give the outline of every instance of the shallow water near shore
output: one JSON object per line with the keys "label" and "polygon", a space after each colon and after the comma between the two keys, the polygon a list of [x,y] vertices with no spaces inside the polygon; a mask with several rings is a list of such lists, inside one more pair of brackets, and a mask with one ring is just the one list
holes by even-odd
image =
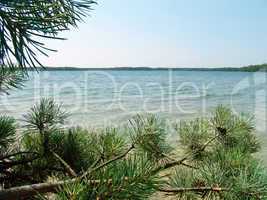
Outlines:
{"label": "shallow water near shore", "polygon": [[231,72],[209,71],[188,71],[166,70],[115,70],[62,71],[54,71],[30,72],[28,80],[22,90],[12,90],[9,95],[2,95],[0,98],[0,110],[2,114],[10,115],[20,120],[33,104],[37,102],[43,97],[48,97],[53,98],[58,102],[62,103],[63,108],[69,112],[70,116],[67,125],[70,126],[78,125],[86,127],[98,127],[123,124],[134,115],[138,113],[155,113],[171,121],[190,119],[197,117],[206,117],[218,104],[228,105],[237,113],[243,112],[254,115],[255,125],[260,138],[264,146],[261,155],[266,161],[267,149],[267,135],[265,135],[267,123],[266,116],[266,92],[267,88],[266,81],[267,74],[262,72]]}

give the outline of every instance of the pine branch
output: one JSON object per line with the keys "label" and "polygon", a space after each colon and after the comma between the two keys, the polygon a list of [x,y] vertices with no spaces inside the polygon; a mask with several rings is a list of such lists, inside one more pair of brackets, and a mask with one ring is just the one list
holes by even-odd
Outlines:
{"label": "pine branch", "polygon": [[[0,199],[4,199],[15,200],[19,198],[26,198],[34,196],[39,194],[52,192],[56,192],[63,186],[67,184],[71,184],[77,182],[77,178],[75,178],[65,181],[60,181],[53,183],[41,183],[28,185],[10,188],[8,189],[0,190]],[[99,184],[104,182],[105,183],[111,184],[112,183],[112,179],[108,179],[106,180],[87,180],[86,183],[92,185],[94,185]],[[124,177],[123,180],[128,181],[129,181],[129,177]]]}
{"label": "pine branch", "polygon": [[168,162],[152,171],[152,174],[155,174],[162,170],[164,170],[180,165],[187,165],[184,162],[195,155],[203,151],[207,148],[209,144],[213,142],[217,137],[218,136],[216,136],[212,138],[204,144],[201,148],[196,151],[192,153],[189,153],[182,158],[183,159],[178,160],[174,160],[170,162]]}
{"label": "pine branch", "polygon": [[[198,169],[198,168],[184,162],[183,162],[180,164],[186,167],[188,167],[192,169]],[[176,162],[176,159],[173,158],[166,154],[162,153],[162,155],[168,159],[173,162]]]}
{"label": "pine branch", "polygon": [[23,87],[23,83],[26,81],[28,75],[17,67],[13,66],[9,68],[3,68],[5,67],[0,65],[0,94],[9,94],[9,90],[14,89],[20,89]]}
{"label": "pine branch", "polygon": [[133,144],[131,147],[122,154],[113,158],[113,159],[107,161],[103,163],[98,166],[95,167],[91,169],[89,169],[79,178],[83,179],[84,178],[89,174],[102,168],[108,165],[113,162],[114,162],[123,158],[131,151],[135,148]]}
{"label": "pine branch", "polygon": [[58,189],[65,184],[71,183],[77,180],[75,179],[71,179],[73,180],[65,181],[61,181],[54,183],[42,183],[30,185],[21,186],[17,187],[10,188],[8,189],[0,190],[0,199],[7,199],[14,200],[24,198],[26,198],[43,193],[51,192],[55,192]]}
{"label": "pine branch", "polygon": [[62,159],[57,153],[53,152],[52,151],[53,156],[58,160],[59,160],[59,161],[66,169],[68,173],[71,177],[77,177],[77,175],[75,171],[69,166],[67,162]]}
{"label": "pine branch", "polygon": [[189,168],[194,169],[199,169],[199,168],[191,165],[184,162],[182,162],[181,165],[182,165]]}
{"label": "pine branch", "polygon": [[186,188],[180,187],[182,188],[159,188],[160,193],[161,192],[170,193],[177,193],[194,192],[209,192],[207,191],[216,192],[226,192],[231,191],[231,190],[227,188],[215,187],[192,187]]}
{"label": "pine branch", "polygon": [[243,189],[239,191],[235,191],[234,189],[222,187],[216,186],[214,187],[189,187],[171,188],[159,188],[158,191],[166,193],[171,193],[176,194],[192,192],[197,193],[202,193],[213,192],[217,193],[226,192],[236,192],[240,194],[244,195],[248,197],[256,197],[256,199],[261,199],[260,196],[260,195],[266,193],[264,192],[248,192],[250,188],[241,188]]}
{"label": "pine branch", "polygon": [[19,66],[21,68],[42,66],[37,57],[37,52],[47,56],[46,51],[51,51],[43,43],[39,42],[39,38],[52,39],[63,39],[57,35],[64,30],[69,30],[70,27],[77,27],[77,23],[81,21],[92,9],[92,5],[97,3],[95,1],[89,0],[55,0],[51,1],[35,0],[28,1],[28,0],[8,0],[0,2],[0,63],[9,66],[13,66],[12,62],[15,60]]}
{"label": "pine branch", "polygon": [[[128,153],[134,149],[134,148],[133,144],[131,147],[122,154],[112,159],[107,161],[92,169],[87,170],[82,176],[65,181],[59,181],[55,183],[42,183],[11,188],[3,190],[0,190],[0,199],[7,199],[14,200],[18,198],[24,198],[33,196],[42,193],[54,192],[58,190],[62,185],[73,183],[82,179],[86,177],[86,176],[94,171],[98,170],[112,163],[125,157]],[[101,181],[95,180],[89,180],[89,183],[96,183]]]}

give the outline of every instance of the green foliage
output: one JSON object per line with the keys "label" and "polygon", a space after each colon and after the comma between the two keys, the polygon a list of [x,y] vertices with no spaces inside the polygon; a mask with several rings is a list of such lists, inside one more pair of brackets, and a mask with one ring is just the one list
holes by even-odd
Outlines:
{"label": "green foliage", "polygon": [[80,173],[85,170],[92,165],[97,158],[96,159],[96,155],[92,150],[94,149],[91,147],[95,146],[94,141],[95,136],[88,131],[81,128],[71,128],[65,132],[64,137],[61,141],[58,142],[58,148],[54,150],[57,153],[73,168],[76,173]]}
{"label": "green foliage", "polygon": [[[237,149],[243,153],[254,153],[259,151],[260,145],[256,137],[253,133],[254,129],[254,123],[252,118],[243,114],[239,115],[235,115],[228,107],[218,106],[210,119],[197,119],[192,121],[186,122],[182,122],[175,127],[180,137],[180,143],[184,146],[186,151],[189,152],[194,153],[196,159],[202,159],[208,155],[206,154],[218,149],[218,151],[224,151],[224,149],[228,149],[230,151],[234,151],[234,149]],[[200,150],[205,146],[208,141],[210,141],[207,148]]]}
{"label": "green foliage", "polygon": [[201,198],[210,199],[231,199],[235,200],[266,199],[267,185],[267,171],[262,167],[260,163],[253,158],[252,153],[259,151],[259,144],[254,135],[253,136],[254,125],[251,117],[248,117],[242,114],[238,115],[234,114],[228,107],[218,106],[210,119],[204,120],[197,119],[194,121],[181,123],[177,129],[181,139],[181,143],[193,156],[195,151],[199,153],[207,152],[204,156],[192,159],[190,164],[197,168],[178,167],[174,176],[170,179],[168,187],[175,188],[186,188],[186,190],[175,190],[178,199],[197,199]]}
{"label": "green foliage", "polygon": [[[176,188],[183,188],[200,187],[204,185],[204,183],[200,179],[198,180],[195,175],[195,171],[189,168],[188,168],[181,166],[179,167],[177,167],[174,172],[167,184],[167,187]],[[177,199],[184,200],[198,200],[199,198],[199,196],[193,192],[189,191],[185,192],[181,192],[176,194]]]}
{"label": "green foliage", "polygon": [[254,162],[247,164],[247,166],[241,170],[240,171],[239,176],[235,176],[235,181],[233,187],[233,198],[236,198],[237,194],[239,199],[249,200],[250,199],[255,199],[253,200],[260,199],[267,199],[267,184],[266,186],[267,180],[267,176],[266,169],[263,167],[258,163],[254,161]]}
{"label": "green foliage", "polygon": [[15,141],[16,131],[16,123],[15,119],[7,116],[0,116],[0,155],[7,152],[5,152],[10,145]]}
{"label": "green foliage", "polygon": [[136,155],[132,155],[125,159],[117,161],[103,169],[97,172],[93,177],[100,181],[100,182],[96,184],[91,184],[94,186],[90,190],[90,199],[134,199],[138,200],[145,199],[149,198],[155,191],[159,182],[158,177],[150,174],[155,165],[146,157]]}
{"label": "green foliage", "polygon": [[26,80],[27,74],[16,67],[8,68],[1,67],[0,70],[0,94],[9,94],[9,90],[16,88],[20,88],[19,89],[23,86],[23,82]]}
{"label": "green foliage", "polygon": [[[32,107],[29,113],[24,116],[25,127],[24,136],[22,142],[22,146],[25,151],[32,152],[37,152],[39,155],[39,157],[31,162],[26,166],[22,166],[19,170],[23,171],[27,174],[31,173],[34,180],[43,181],[53,172],[60,174],[64,173],[65,171],[64,167],[58,161],[52,153],[60,149],[63,156],[67,148],[68,150],[67,140],[81,144],[76,141],[72,140],[64,134],[65,131],[60,129],[64,122],[67,116],[66,112],[62,111],[61,105],[56,104],[53,100],[49,99],[41,99],[40,103]],[[77,149],[73,149],[77,151]]]}
{"label": "green foliage", "polygon": [[55,129],[59,127],[58,126],[63,124],[66,119],[68,115],[65,111],[62,111],[61,105],[56,104],[52,99],[47,99],[43,98],[45,99],[41,99],[40,103],[36,105],[31,108],[29,113],[25,115],[24,116],[24,120],[26,123],[25,127],[33,131],[39,131],[41,134],[45,131],[50,131]]}
{"label": "green foliage", "polygon": [[211,125],[218,136],[218,140],[224,147],[229,148],[242,148],[244,152],[253,153],[257,152],[259,150],[260,146],[253,132],[255,129],[253,118],[245,115],[244,114],[238,115],[233,114],[230,108],[225,107],[221,106],[218,106],[214,113],[213,117],[211,119]]}
{"label": "green foliage", "polygon": [[254,158],[249,154],[243,153],[243,151],[239,149],[232,149],[230,150],[219,147],[220,148],[216,148],[210,155],[205,158],[204,163],[206,165],[211,165],[215,163],[222,167],[221,168],[226,170],[233,175],[233,174],[238,173],[239,173],[239,169],[243,168]]}
{"label": "green foliage", "polygon": [[[267,170],[253,157],[253,153],[258,151],[259,145],[253,134],[254,128],[253,121],[244,115],[236,115],[229,109],[220,105],[209,119],[198,119],[187,122],[182,122],[175,127],[180,137],[181,148],[185,154],[176,156],[182,160],[176,160],[172,150],[166,141],[167,131],[165,122],[154,115],[137,116],[130,120],[127,128],[105,128],[92,131],[81,128],[61,128],[66,115],[54,101],[44,99],[37,105],[33,107],[25,119],[27,123],[20,148],[28,154],[20,152],[7,156],[8,162],[0,159],[0,165],[4,170],[4,184],[9,187],[47,181],[52,178],[57,181],[67,180],[65,184],[60,184],[55,195],[57,200],[74,199],[82,200],[89,199],[130,199],[139,200],[148,199],[158,191],[173,195],[180,200],[216,199],[247,200],[267,199]],[[7,142],[6,147],[14,141],[15,129],[15,121],[4,117],[0,122],[6,131],[10,127],[10,134],[0,136],[0,142]],[[6,176],[7,172],[18,178]],[[69,168],[75,172],[74,176],[69,172]],[[44,146],[44,136],[48,142]],[[9,163],[15,163],[14,167]]]}
{"label": "green foliage", "polygon": [[167,134],[166,130],[166,126],[165,122],[161,120],[154,115],[150,115],[144,116],[138,115],[129,121],[129,127],[128,127],[130,132],[132,143],[142,152],[146,153],[147,155],[151,160],[158,161],[167,157],[166,156],[171,150],[171,146],[167,144],[166,139]]}
{"label": "green foliage", "polygon": [[95,145],[96,151],[97,149],[97,154],[104,160],[108,160],[123,153],[126,149],[127,146],[125,134],[123,137],[123,135],[119,129],[113,128],[106,128],[103,130],[98,131],[100,132],[97,136],[97,140],[94,141],[95,142],[97,141],[97,145]]}
{"label": "green foliage", "polygon": [[60,200],[71,199],[87,200],[88,199],[108,199],[112,200],[125,199],[131,199],[138,200],[147,199],[156,191],[160,181],[158,176],[151,176],[150,172],[154,167],[153,163],[150,162],[147,157],[134,155],[125,159],[117,161],[95,173],[88,179],[68,185],[62,188],[58,194],[56,199]]}
{"label": "green foliage", "polygon": [[207,119],[197,119],[195,120],[186,122],[186,121],[181,122],[178,126],[174,127],[178,133],[180,137],[180,143],[184,146],[186,151],[193,152],[199,152],[195,154],[195,158],[197,158],[202,159],[205,154],[206,156],[205,151],[199,151],[211,137],[210,130],[210,125]]}
{"label": "green foliage", "polygon": [[[99,164],[112,158],[120,154],[125,150],[126,146],[124,138],[118,134],[117,129],[108,129],[100,130],[99,133],[90,132],[90,131],[77,127],[78,128],[70,128],[66,130],[54,130],[49,133],[48,137],[49,143],[48,147],[50,152],[54,152],[58,154],[77,174],[80,174],[86,170],[90,167],[95,164]],[[38,177],[42,177],[47,178],[45,174],[49,174],[51,170],[60,174],[64,170],[58,161],[51,153],[47,154],[44,154],[43,137],[39,134],[32,134],[28,129],[24,136],[23,144],[25,149],[32,152],[38,152],[43,156],[33,162],[32,163],[32,170],[37,170],[39,174]],[[44,169],[48,169],[48,173],[44,170]],[[41,167],[42,171],[38,171]]]}
{"label": "green foliage", "polygon": [[57,153],[59,155],[79,174],[93,166],[104,162],[123,153],[126,149],[127,143],[126,145],[125,138],[120,133],[118,129],[112,128],[106,128],[96,133],[91,131],[86,130],[78,127],[79,128],[71,128],[66,131],[62,131],[51,134],[50,141],[50,149]]}
{"label": "green foliage", "polygon": [[[88,131],[80,128],[72,128],[66,131],[62,130],[58,130],[52,131],[49,135],[49,151],[57,153],[77,174],[81,173],[93,164],[96,159],[96,154],[92,150],[93,139]],[[23,142],[24,148],[28,151],[35,152],[39,152],[42,156],[38,159],[31,163],[30,167],[34,175],[35,173],[40,181],[45,181],[46,178],[53,173],[61,176],[64,175],[66,171],[64,167],[53,155],[52,153],[46,154],[42,153],[45,151],[44,148],[42,138],[40,134],[33,134],[27,133],[24,137]],[[29,165],[27,170],[29,172]]]}
{"label": "green foliage", "polygon": [[267,71],[267,64],[265,63],[263,64],[256,65],[252,65],[246,66],[241,68],[241,71],[253,72],[262,71]]}
{"label": "green foliage", "polygon": [[68,115],[65,111],[62,111],[61,105],[56,104],[52,99],[47,99],[43,98],[45,99],[41,99],[40,103],[32,107],[29,113],[25,115],[24,116],[24,120],[26,124],[25,126],[28,130],[30,132],[34,132],[38,131],[41,137],[41,139],[43,146],[43,154],[46,154],[51,153],[49,148],[50,144],[50,136],[52,132],[56,132],[58,128],[62,128],[59,126],[63,125]]}
{"label": "green foliage", "polygon": [[39,157],[27,165],[23,165],[18,168],[18,172],[19,170],[21,174],[30,174],[33,179],[34,180],[38,182],[43,182],[52,174],[58,172],[57,174],[63,174],[61,173],[65,171],[64,170],[51,154],[44,154],[43,138],[42,138],[40,134],[35,134],[25,133],[25,134],[22,140],[22,146],[25,151],[33,152],[37,152],[41,155]]}
{"label": "green foliage", "polygon": [[26,0],[1,0],[0,5],[0,64],[6,64],[12,66],[12,62],[14,58],[19,66],[23,68],[28,66],[33,67],[41,64],[38,59],[38,53],[40,54],[47,55],[47,51],[52,51],[48,48],[39,39],[63,39],[56,36],[64,30],[68,30],[70,26],[76,26],[77,24],[91,9],[92,4],[95,4],[95,1],[89,0],[53,0],[49,1],[43,0],[34,0],[30,1]]}
{"label": "green foliage", "polygon": [[[98,133],[91,132],[87,130],[78,127],[76,128],[71,128],[65,131],[56,132],[51,134],[50,141],[50,149],[57,153],[63,159],[73,168],[76,173],[80,174],[89,168],[97,162],[97,164],[112,158],[120,153],[125,146],[120,146],[121,142],[120,138],[114,128],[112,132],[106,131],[110,129],[103,130]],[[118,141],[120,143],[115,143]]]}
{"label": "green foliage", "polygon": [[241,200],[246,199],[267,199],[266,192],[266,186],[267,176],[266,169],[262,168],[258,162],[253,159],[249,160],[246,160],[246,163],[244,163],[238,168],[232,166],[232,168],[226,168],[218,163],[209,164],[204,166],[199,172],[200,177],[206,181],[206,185],[213,186],[219,186],[226,189],[226,192],[220,194],[221,198]]}
{"label": "green foliage", "polygon": [[186,190],[177,192],[177,199],[197,199],[201,198],[208,199],[222,199],[239,200],[266,199],[266,188],[267,174],[266,169],[260,166],[258,162],[253,159],[249,160],[246,160],[246,163],[242,163],[242,165],[229,167],[229,166],[222,165],[222,162],[211,161],[203,164],[196,170],[183,167],[178,167],[175,173],[169,182],[169,187],[174,188],[182,188],[186,189]]}
{"label": "green foliage", "polygon": [[88,200],[88,196],[90,195],[88,192],[88,186],[87,184],[83,182],[78,182],[78,181],[73,183],[67,184],[61,187],[61,188],[57,194],[55,198],[57,200]]}

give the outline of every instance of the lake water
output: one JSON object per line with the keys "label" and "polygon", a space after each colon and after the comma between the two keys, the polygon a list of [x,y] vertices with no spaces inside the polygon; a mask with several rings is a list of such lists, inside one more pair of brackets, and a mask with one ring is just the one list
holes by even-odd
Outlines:
{"label": "lake water", "polygon": [[[34,103],[37,103],[43,97],[54,98],[57,102],[62,103],[63,108],[68,111],[70,115],[67,126],[102,127],[102,126],[119,125],[127,122],[130,118],[138,113],[155,113],[167,119],[172,123],[174,121],[190,119],[209,115],[217,105],[221,104],[229,106],[237,113],[243,112],[253,114],[255,118],[256,129],[263,146],[262,151],[257,155],[267,164],[267,136],[266,132],[267,122],[267,90],[267,73],[259,72],[255,73],[245,72],[190,71],[156,70],[112,70],[96,71],[90,70],[88,71],[55,71],[31,72],[28,80],[22,90],[12,90],[9,95],[2,95],[0,98],[0,113],[13,116],[19,120],[23,119],[22,115],[26,113]],[[172,136],[169,137],[174,140]]]}
{"label": "lake water", "polygon": [[83,126],[92,127],[98,127],[103,125],[118,124],[124,123],[130,118],[137,113],[145,113],[150,112],[166,117],[171,120],[185,119],[189,119],[193,117],[206,115],[212,111],[217,105],[221,104],[230,106],[235,112],[246,112],[254,115],[257,129],[261,135],[265,135],[267,122],[266,117],[266,89],[267,91],[266,78],[267,74],[260,72],[255,73],[243,72],[190,71],[160,70],[112,70],[96,71],[91,70],[87,71],[55,71],[31,72],[29,80],[25,83],[25,87],[21,90],[12,90],[9,95],[2,95],[0,99],[0,109],[1,113],[11,115],[20,120],[23,114],[28,111],[30,107],[42,97],[50,97],[63,104],[63,108],[71,114],[68,125],[78,124]]}

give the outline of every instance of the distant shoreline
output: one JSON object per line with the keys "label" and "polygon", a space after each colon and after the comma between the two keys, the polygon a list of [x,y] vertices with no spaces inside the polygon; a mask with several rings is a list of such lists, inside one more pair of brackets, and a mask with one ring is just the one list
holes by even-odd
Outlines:
{"label": "distant shoreline", "polygon": [[69,67],[47,67],[43,68],[39,67],[38,70],[43,71],[94,71],[98,70],[105,71],[115,70],[126,71],[147,71],[160,70],[164,71],[168,70],[179,71],[227,71],[236,72],[234,71],[241,72],[255,72],[260,71],[267,72],[267,64],[264,64],[260,65],[253,65],[237,68],[232,67],[218,68],[176,68],[148,67],[117,67],[97,68],[89,68]]}

